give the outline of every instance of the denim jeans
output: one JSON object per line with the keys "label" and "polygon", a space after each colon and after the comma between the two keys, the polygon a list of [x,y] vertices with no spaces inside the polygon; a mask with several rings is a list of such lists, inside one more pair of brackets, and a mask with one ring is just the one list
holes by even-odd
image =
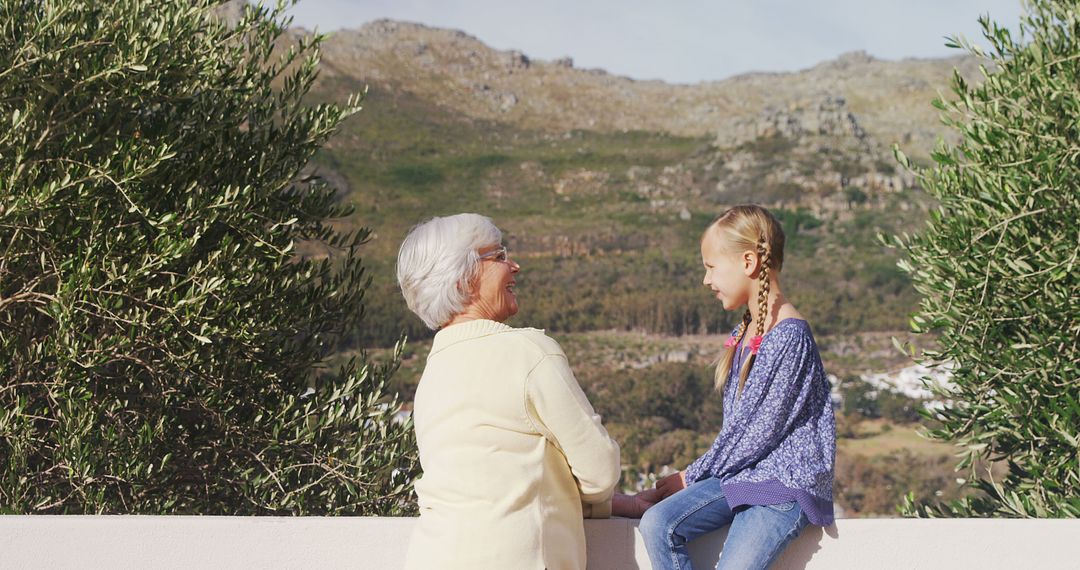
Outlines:
{"label": "denim jeans", "polygon": [[730,509],[724,497],[719,479],[709,478],[697,482],[649,508],[643,516],[639,525],[654,570],[688,570],[692,567],[687,545],[693,539],[727,525],[731,525],[716,569],[766,569],[809,522],[798,503],[794,502],[765,506],[753,506]]}

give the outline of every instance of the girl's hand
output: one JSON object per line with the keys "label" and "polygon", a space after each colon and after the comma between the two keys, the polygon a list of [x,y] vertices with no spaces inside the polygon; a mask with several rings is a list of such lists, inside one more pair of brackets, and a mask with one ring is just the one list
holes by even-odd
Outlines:
{"label": "girl's hand", "polygon": [[659,480],[656,484],[656,490],[660,492],[661,498],[666,498],[679,491],[687,487],[683,470]]}

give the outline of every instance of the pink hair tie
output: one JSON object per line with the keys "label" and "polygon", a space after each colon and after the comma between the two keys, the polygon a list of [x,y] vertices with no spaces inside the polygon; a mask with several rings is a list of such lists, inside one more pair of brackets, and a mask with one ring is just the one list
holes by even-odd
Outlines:
{"label": "pink hair tie", "polygon": [[731,335],[726,341],[724,345],[725,348],[730,348],[735,347],[738,343],[738,339],[735,335]]}
{"label": "pink hair tie", "polygon": [[763,336],[755,336],[750,339],[749,344],[750,349],[752,354],[757,354],[761,345]]}

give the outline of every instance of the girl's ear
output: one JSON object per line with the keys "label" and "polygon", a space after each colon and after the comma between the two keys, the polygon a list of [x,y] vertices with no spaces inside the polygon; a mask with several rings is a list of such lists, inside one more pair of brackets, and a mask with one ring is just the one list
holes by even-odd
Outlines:
{"label": "girl's ear", "polygon": [[754,251],[747,250],[742,253],[741,260],[744,274],[748,277],[752,278],[756,275],[759,263],[759,257]]}

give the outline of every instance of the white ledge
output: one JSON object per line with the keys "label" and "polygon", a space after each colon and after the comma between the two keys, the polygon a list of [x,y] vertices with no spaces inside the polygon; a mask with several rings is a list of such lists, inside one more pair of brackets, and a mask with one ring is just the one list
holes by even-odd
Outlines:
{"label": "white ledge", "polygon": [[[415,519],[353,517],[65,516],[0,516],[0,567],[9,568],[365,568],[387,570],[400,569]],[[810,527],[787,548],[773,569],[841,569],[854,568],[897,569],[1076,568],[1080,559],[1080,520],[932,519],[847,519],[827,528]],[[634,519],[586,520],[589,570],[627,570],[651,568]],[[726,530],[705,536],[690,546],[696,568],[712,568],[721,550]]]}

